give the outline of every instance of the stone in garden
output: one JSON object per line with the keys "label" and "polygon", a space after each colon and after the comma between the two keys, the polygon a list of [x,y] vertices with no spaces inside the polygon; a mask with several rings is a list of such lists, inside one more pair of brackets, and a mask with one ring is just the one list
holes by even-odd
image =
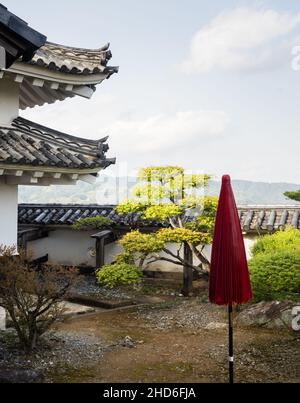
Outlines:
{"label": "stone in garden", "polygon": [[209,323],[209,324],[205,326],[205,330],[212,330],[225,329],[229,326],[226,323],[213,322]]}
{"label": "stone in garden", "polygon": [[135,346],[135,344],[133,340],[130,336],[126,336],[122,344],[125,347],[130,348],[134,348]]}
{"label": "stone in garden", "polygon": [[2,329],[2,331],[6,329],[6,314],[5,310],[1,307],[0,308],[0,332]]}
{"label": "stone in garden", "polygon": [[292,329],[292,309],[297,304],[290,302],[282,302],[274,301],[272,302],[261,302],[257,304],[250,306],[246,308],[237,316],[236,321],[238,325],[243,326],[259,326],[268,328],[272,329],[277,328],[287,328]]}

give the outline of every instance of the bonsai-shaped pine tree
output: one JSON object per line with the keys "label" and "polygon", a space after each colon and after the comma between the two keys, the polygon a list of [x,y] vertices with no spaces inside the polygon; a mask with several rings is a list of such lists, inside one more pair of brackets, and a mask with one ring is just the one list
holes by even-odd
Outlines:
{"label": "bonsai-shaped pine tree", "polygon": [[292,192],[287,192],[283,194],[290,199],[295,201],[300,202],[300,190]]}
{"label": "bonsai-shaped pine tree", "polygon": [[[204,190],[211,178],[207,175],[186,174],[184,169],[180,167],[168,166],[164,167],[152,167],[142,169],[139,174],[139,182],[134,191],[134,198],[126,200],[116,208],[120,215],[132,216],[132,230],[119,241],[125,252],[119,257],[119,261],[123,259],[128,263],[136,263],[141,269],[146,264],[163,261],[186,267],[203,275],[208,275],[210,263],[204,252],[205,246],[211,244],[212,240],[217,206],[217,198],[204,196]],[[137,214],[147,221],[161,224],[161,228],[150,233],[143,233],[135,226]],[[178,245],[177,252],[169,246],[174,243]]]}

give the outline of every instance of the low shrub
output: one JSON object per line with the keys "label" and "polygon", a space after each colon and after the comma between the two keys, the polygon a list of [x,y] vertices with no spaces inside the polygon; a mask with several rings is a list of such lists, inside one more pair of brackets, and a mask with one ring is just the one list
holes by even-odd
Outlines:
{"label": "low shrub", "polygon": [[252,283],[255,301],[270,300],[296,299],[300,298],[300,250],[273,250],[273,253],[269,253],[265,254],[261,253],[256,255],[249,263]]}
{"label": "low shrub", "polygon": [[96,275],[99,285],[105,285],[109,288],[114,288],[118,286],[125,285],[131,285],[140,284],[142,277],[142,271],[134,265],[130,264],[120,261],[110,265],[107,265],[97,271]]}
{"label": "low shrub", "polygon": [[252,250],[253,255],[255,256],[262,253],[269,254],[281,250],[285,251],[290,250],[294,251],[296,250],[300,250],[300,230],[290,227],[289,227],[283,231],[279,231],[274,234],[264,236],[259,239],[254,246]]}
{"label": "low shrub", "polygon": [[112,222],[109,218],[101,216],[96,216],[98,217],[87,218],[78,220],[72,227],[75,230],[81,231],[90,230],[95,230],[104,228],[109,227],[112,223]]}

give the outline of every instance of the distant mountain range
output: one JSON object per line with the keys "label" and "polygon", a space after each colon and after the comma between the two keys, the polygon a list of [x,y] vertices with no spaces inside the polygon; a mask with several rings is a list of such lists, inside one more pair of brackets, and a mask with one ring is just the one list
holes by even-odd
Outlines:
{"label": "distant mountain range", "polygon": [[[240,180],[233,180],[232,185],[238,205],[243,205],[245,204],[250,205],[293,205],[300,204],[296,202],[286,198],[284,195],[285,192],[300,189],[300,185],[295,184],[283,183],[275,183],[255,182]],[[220,190],[220,182],[211,182],[209,188],[208,192],[213,195],[218,195]]]}
{"label": "distant mountain range", "polygon": [[[20,203],[38,203],[45,204],[50,203],[73,204],[116,204],[121,201],[130,196],[133,188],[136,184],[136,178],[114,178],[103,176],[93,185],[80,182],[75,186],[28,187],[21,187],[19,197]],[[238,205],[248,204],[255,205],[285,205],[298,204],[284,197],[284,192],[289,191],[294,191],[300,189],[300,185],[284,183],[273,183],[255,182],[240,180],[234,180],[232,183]],[[207,194],[214,195],[218,195],[220,190],[220,182],[212,181],[206,191]]]}

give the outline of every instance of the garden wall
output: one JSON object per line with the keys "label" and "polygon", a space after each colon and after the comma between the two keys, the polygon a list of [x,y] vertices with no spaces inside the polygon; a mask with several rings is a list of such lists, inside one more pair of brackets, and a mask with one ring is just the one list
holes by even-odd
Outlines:
{"label": "garden wall", "polygon": [[[94,250],[95,250],[95,240],[90,237],[95,234],[96,231],[75,231],[71,229],[58,229],[49,231],[49,237],[27,243],[27,253],[32,252],[35,259],[44,256],[48,254],[49,258],[49,263],[71,266],[84,266],[95,267],[96,261]],[[121,249],[118,244],[115,243],[105,246],[105,265],[113,262],[117,254],[120,253]]]}
{"label": "garden wall", "polygon": [[[71,229],[58,229],[49,231],[49,237],[27,243],[27,250],[32,252],[35,258],[39,258],[48,254],[50,263],[73,266],[84,266],[95,267],[96,263],[94,252],[95,244],[95,240],[91,238],[95,231],[75,231]],[[116,243],[105,246],[105,264],[112,263],[121,251],[121,247]],[[167,271],[183,271],[180,266],[167,262],[156,262],[149,265],[148,269],[152,270]],[[255,241],[256,237],[250,236],[244,237],[248,259],[250,256],[250,250]],[[210,260],[211,252],[211,246],[205,247],[205,254]],[[177,251],[177,245],[173,244],[168,246],[175,254]],[[162,256],[169,257],[163,253],[162,253]]]}

